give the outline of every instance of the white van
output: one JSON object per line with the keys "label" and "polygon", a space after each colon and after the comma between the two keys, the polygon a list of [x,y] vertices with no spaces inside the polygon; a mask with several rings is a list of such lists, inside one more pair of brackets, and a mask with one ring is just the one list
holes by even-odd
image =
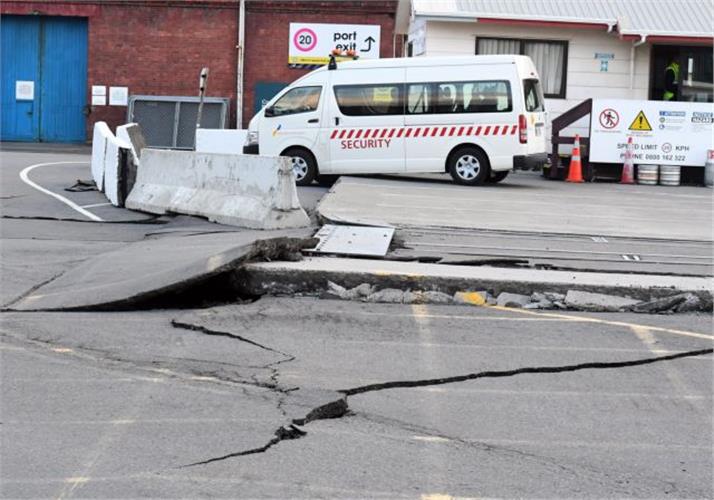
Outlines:
{"label": "white van", "polygon": [[449,172],[457,184],[473,185],[502,181],[513,168],[535,168],[546,162],[546,112],[538,75],[532,60],[523,55],[426,58],[404,58],[339,62],[333,70],[323,67],[300,78],[279,93],[250,121],[245,153],[250,154],[292,156],[297,185],[307,185],[317,178],[343,174],[420,173]]}

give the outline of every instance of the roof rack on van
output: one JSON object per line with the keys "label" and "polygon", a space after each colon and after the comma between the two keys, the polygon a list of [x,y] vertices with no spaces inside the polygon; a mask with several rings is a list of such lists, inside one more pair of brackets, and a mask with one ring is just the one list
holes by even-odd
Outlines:
{"label": "roof rack on van", "polygon": [[329,58],[328,69],[329,70],[336,70],[337,68],[337,66],[334,54],[330,54]]}

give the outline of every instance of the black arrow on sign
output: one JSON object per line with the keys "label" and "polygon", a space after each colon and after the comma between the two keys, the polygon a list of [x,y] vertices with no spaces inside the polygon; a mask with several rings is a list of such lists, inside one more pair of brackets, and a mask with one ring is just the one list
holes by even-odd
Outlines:
{"label": "black arrow on sign", "polygon": [[371,50],[372,44],[373,43],[377,41],[372,37],[370,36],[364,41],[368,43],[368,45],[366,49],[365,50],[363,47],[362,52],[368,52]]}

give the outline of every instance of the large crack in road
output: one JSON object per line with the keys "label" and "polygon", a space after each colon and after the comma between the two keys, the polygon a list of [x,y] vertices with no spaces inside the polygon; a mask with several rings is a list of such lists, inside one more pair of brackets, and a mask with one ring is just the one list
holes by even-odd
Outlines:
{"label": "large crack in road", "polygon": [[[465,382],[479,379],[512,377],[525,374],[546,374],[569,373],[585,370],[617,369],[640,366],[690,357],[700,356],[714,353],[714,349],[709,348],[689,351],[666,355],[624,361],[606,362],[590,362],[564,365],[523,367],[509,370],[493,370],[476,372],[449,377],[411,380],[397,380],[359,386],[336,391],[343,396],[314,408],[302,418],[294,419],[289,423],[278,428],[271,439],[263,446],[235,452],[198,461],[180,466],[182,468],[205,465],[233,458],[267,452],[271,448],[283,441],[298,439],[307,435],[307,431],[301,428],[314,421],[328,419],[338,419],[350,414],[348,399],[351,396],[392,389],[425,387]],[[287,356],[282,352],[228,332],[212,330],[202,326],[173,320],[172,325],[211,335],[223,336],[246,342],[264,349]],[[296,358],[292,356],[290,362]],[[278,375],[276,367],[276,381]]]}

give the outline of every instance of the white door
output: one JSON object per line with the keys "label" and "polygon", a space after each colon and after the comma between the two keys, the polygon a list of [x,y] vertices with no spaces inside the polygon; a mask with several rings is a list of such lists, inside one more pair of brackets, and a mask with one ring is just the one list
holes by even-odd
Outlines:
{"label": "white door", "polygon": [[340,72],[339,68],[330,72],[332,87],[325,97],[329,107],[328,120],[321,132],[329,143],[330,156],[327,169],[322,170],[326,173],[399,173],[404,171],[404,141],[399,132],[403,134],[404,118],[403,112],[404,98],[404,69],[387,68],[378,70],[372,69],[355,70],[349,69]]}
{"label": "white door", "polygon": [[540,82],[536,79],[523,79],[523,86],[527,125],[527,154],[541,153],[547,151],[547,115]]}
{"label": "white door", "polygon": [[275,103],[264,110],[264,119],[260,120],[259,131],[259,137],[267,139],[261,141],[260,154],[277,156],[288,147],[301,146],[311,150],[319,158],[318,140],[324,97],[323,85],[307,85],[305,86],[292,88],[275,101]]}

